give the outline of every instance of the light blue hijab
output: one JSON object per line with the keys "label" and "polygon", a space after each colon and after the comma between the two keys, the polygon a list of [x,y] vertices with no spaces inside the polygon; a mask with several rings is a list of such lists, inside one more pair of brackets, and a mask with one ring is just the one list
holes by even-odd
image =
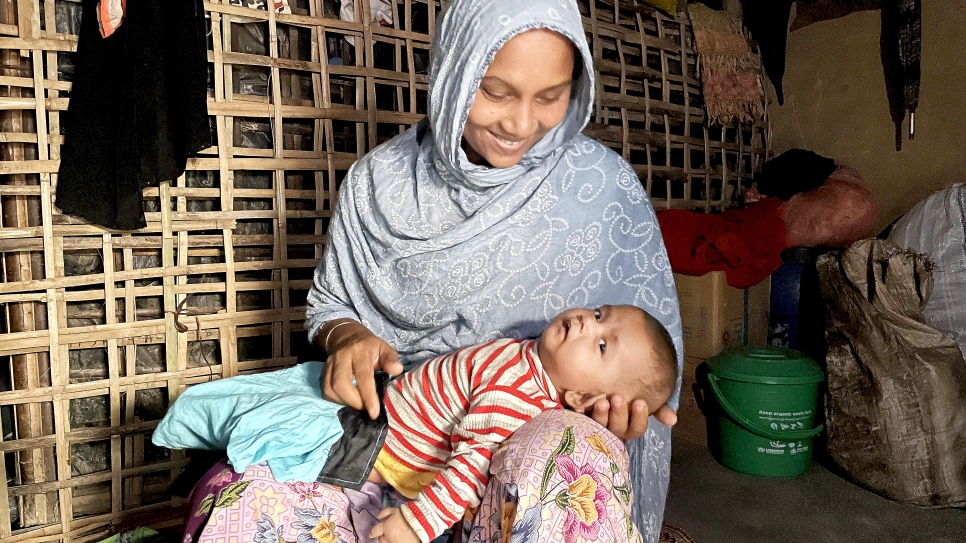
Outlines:
{"label": "light blue hijab", "polygon": [[[309,294],[306,327],[312,342],[325,322],[345,317],[360,321],[398,350],[406,367],[458,348],[498,337],[538,337],[549,320],[566,308],[632,303],[651,313],[669,329],[679,353],[683,353],[679,312],[671,270],[655,214],[634,170],[617,153],[580,134],[591,116],[594,97],[593,62],[575,0],[455,0],[447,10],[434,40],[428,119],[367,154],[352,166],[342,186],[330,227],[327,247]],[[513,36],[534,28],[548,28],[571,39],[584,62],[565,119],[529,150],[518,165],[502,169],[471,164],[461,148],[463,128],[479,84],[497,50]],[[630,444],[636,523],[647,540],[657,542],[669,475],[670,430],[652,419],[647,435]]]}

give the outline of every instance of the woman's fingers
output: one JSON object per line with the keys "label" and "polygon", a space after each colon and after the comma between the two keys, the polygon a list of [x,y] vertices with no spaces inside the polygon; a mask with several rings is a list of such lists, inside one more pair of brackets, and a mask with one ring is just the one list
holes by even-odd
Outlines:
{"label": "woman's fingers", "polygon": [[[635,440],[646,432],[648,425],[648,406],[644,400],[636,399],[629,405],[621,395],[614,395],[609,400],[603,399],[595,402],[589,415],[597,422],[606,427],[609,431],[622,440]],[[667,405],[654,414],[660,422],[667,424],[666,420],[672,420],[676,421],[676,417]]]}
{"label": "woman's fingers", "polygon": [[387,348],[383,352],[379,360],[379,365],[382,370],[391,376],[395,376],[401,373],[404,369],[398,358],[398,352],[387,344]]}
{"label": "woman's fingers", "polygon": [[325,398],[333,402],[344,404],[337,394],[333,386],[333,377],[335,366],[335,364],[332,356],[330,356],[323,368],[323,394]]}
{"label": "woman's fingers", "polygon": [[364,409],[368,414],[373,421],[378,417],[380,410],[380,404],[374,377],[374,367],[377,361],[372,359],[366,364],[366,358],[357,358],[355,366],[356,384],[356,392],[361,401],[362,406],[355,409]]}
{"label": "woman's fingers", "polygon": [[391,375],[396,375],[402,372],[403,368],[399,361],[397,352],[390,345],[364,329],[366,333],[360,333],[357,337],[349,336],[340,341],[338,350],[330,355],[325,365],[322,383],[323,393],[329,400],[343,404],[358,410],[364,410],[374,421],[379,415],[381,407],[374,376],[375,369],[381,369]]}
{"label": "woman's fingers", "polygon": [[620,395],[615,395],[610,398],[610,408],[607,427],[611,432],[621,439],[626,439],[626,437],[629,421],[628,402]]}
{"label": "woman's fingers", "polygon": [[609,401],[606,399],[601,399],[594,403],[591,410],[590,417],[604,427],[609,427],[610,405]]}
{"label": "woman's fingers", "polygon": [[657,421],[669,426],[676,424],[678,418],[676,414],[669,405],[665,404],[655,412],[654,416]]}
{"label": "woman's fingers", "polygon": [[358,390],[353,383],[353,366],[352,362],[344,357],[336,356],[330,358],[330,362],[333,366],[331,387],[333,391],[333,400],[358,410],[363,409],[363,403]]}
{"label": "woman's fingers", "polygon": [[638,438],[646,432],[648,425],[648,408],[647,404],[644,400],[639,399],[632,401],[630,412],[629,421],[623,439],[628,440],[633,440]]}

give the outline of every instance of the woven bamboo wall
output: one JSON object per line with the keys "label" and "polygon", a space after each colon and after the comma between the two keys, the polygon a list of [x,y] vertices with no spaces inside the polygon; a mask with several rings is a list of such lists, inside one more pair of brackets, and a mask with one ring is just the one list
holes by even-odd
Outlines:
{"label": "woven bamboo wall", "polygon": [[719,211],[735,204],[741,191],[749,186],[753,173],[764,159],[769,137],[767,119],[751,124],[707,125],[698,77],[697,56],[693,49],[690,25],[686,19],[668,17],[637,1],[588,0],[580,2],[599,75],[597,112],[593,124],[584,132],[616,150],[635,167],[656,209],[678,208]]}
{"label": "woven bamboo wall", "polygon": [[[444,6],[437,0],[395,0],[393,26],[368,25],[369,13],[357,2],[355,22],[338,20],[338,0],[290,0],[292,15],[232,5],[228,0],[205,2],[211,23],[209,115],[218,144],[190,161],[185,176],[144,192],[148,228],[128,233],[106,231],[60,214],[52,198],[62,137],[61,114],[68,104],[80,5],[73,0],[0,0],[0,265],[4,281],[0,286],[0,413],[3,417],[0,471],[0,541],[97,541],[121,523],[177,517],[169,487],[187,461],[182,453],[156,449],[149,435],[169,404],[189,384],[292,365],[305,346],[304,305],[340,181],[355,158],[416,122],[424,115],[431,33]],[[687,24],[649,9],[599,0],[581,1],[601,76],[602,90],[591,134],[621,152],[638,170],[657,207],[721,208],[727,206],[765,154],[765,125],[706,128]]]}

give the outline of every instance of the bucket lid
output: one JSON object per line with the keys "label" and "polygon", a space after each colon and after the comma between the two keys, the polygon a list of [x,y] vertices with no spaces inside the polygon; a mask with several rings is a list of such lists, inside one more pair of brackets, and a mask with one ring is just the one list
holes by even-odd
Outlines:
{"label": "bucket lid", "polygon": [[746,347],[730,348],[707,360],[709,371],[718,377],[736,381],[766,384],[805,384],[821,382],[825,377],[823,371],[817,363],[805,354],[788,348],[767,346],[761,347]]}

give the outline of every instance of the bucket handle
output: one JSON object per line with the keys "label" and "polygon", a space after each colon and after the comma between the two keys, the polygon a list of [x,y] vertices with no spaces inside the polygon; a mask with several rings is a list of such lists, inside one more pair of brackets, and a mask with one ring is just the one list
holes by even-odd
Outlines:
{"label": "bucket handle", "polygon": [[794,441],[812,438],[818,434],[824,429],[824,425],[820,424],[816,427],[811,429],[786,432],[779,432],[760,425],[739,412],[725,399],[723,394],[717,384],[718,377],[708,372],[707,378],[715,397],[719,404],[729,416],[753,433],[759,436],[770,440],[781,441]]}

